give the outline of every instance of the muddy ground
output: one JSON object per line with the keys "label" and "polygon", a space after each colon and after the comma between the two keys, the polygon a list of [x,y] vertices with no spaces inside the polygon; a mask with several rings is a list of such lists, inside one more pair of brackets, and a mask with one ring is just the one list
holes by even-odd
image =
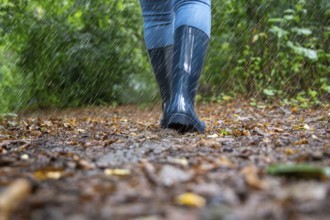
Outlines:
{"label": "muddy ground", "polygon": [[[0,200],[17,179],[27,179],[32,188],[17,206],[6,212],[11,219],[25,219],[44,220],[67,219],[71,220],[126,219],[153,220],[238,219],[330,219],[330,182],[326,167],[330,167],[330,108],[304,109],[271,105],[253,107],[244,102],[233,102],[221,104],[203,105],[198,107],[199,114],[208,126],[206,134],[179,134],[171,130],[161,130],[158,125],[160,114],[159,108],[140,108],[136,106],[123,106],[115,108],[98,107],[75,110],[64,110],[53,112],[37,112],[21,114],[17,117],[7,116],[1,119],[0,126]],[[274,164],[309,164],[319,167],[316,171],[286,175],[272,175],[267,168]]]}

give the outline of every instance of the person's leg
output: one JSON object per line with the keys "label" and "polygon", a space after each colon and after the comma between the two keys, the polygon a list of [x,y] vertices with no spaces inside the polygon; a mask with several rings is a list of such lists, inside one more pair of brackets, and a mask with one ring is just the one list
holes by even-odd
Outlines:
{"label": "person's leg", "polygon": [[198,29],[205,33],[210,39],[211,27],[211,0],[173,0],[174,4],[175,20],[175,30],[180,27],[183,26],[190,26]]}
{"label": "person's leg", "polygon": [[172,0],[140,0],[141,10],[142,8],[142,13],[144,21],[144,37],[147,49],[160,48],[173,45],[174,25],[174,18],[173,5]]}
{"label": "person's leg", "polygon": [[160,124],[162,128],[165,128],[167,124],[167,116],[164,110],[169,102],[170,96],[170,88],[169,79],[172,69],[173,51],[174,19],[173,5],[172,0],[140,0],[142,10],[142,14],[144,19],[144,35],[145,43],[147,47],[150,59],[159,88],[162,100],[163,116]]}
{"label": "person's leg", "polygon": [[209,44],[211,24],[211,0],[174,0],[175,22],[174,47],[173,69],[171,77],[171,95],[170,102],[166,111],[168,116],[168,122],[167,127],[175,129],[181,132],[197,131],[201,133],[205,131],[205,124],[201,121],[199,119],[194,110],[194,100],[199,83],[200,76],[202,71],[207,50]]}

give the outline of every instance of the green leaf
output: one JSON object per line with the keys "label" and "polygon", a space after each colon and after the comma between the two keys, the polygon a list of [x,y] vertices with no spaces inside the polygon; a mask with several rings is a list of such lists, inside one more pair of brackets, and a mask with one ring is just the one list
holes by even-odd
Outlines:
{"label": "green leaf", "polygon": [[118,8],[121,12],[124,8],[124,4],[123,1],[119,1],[117,5]]}
{"label": "green leaf", "polygon": [[271,23],[279,23],[283,21],[283,19],[281,18],[272,18],[268,19],[268,22]]}
{"label": "green leaf", "polygon": [[285,14],[284,19],[288,21],[294,20],[294,16],[292,15],[286,15]]}
{"label": "green leaf", "polygon": [[330,177],[330,167],[323,167],[307,164],[276,164],[270,166],[266,169],[267,173],[271,175],[277,175],[289,177],[305,178],[310,179],[326,179]]}
{"label": "green leaf", "polygon": [[327,85],[323,86],[322,85],[322,89],[326,91],[328,93],[330,93],[330,85],[325,86]]}
{"label": "green leaf", "polygon": [[314,61],[318,60],[318,56],[317,51],[312,49],[306,48],[303,47],[298,45],[294,45],[293,42],[289,41],[287,42],[287,46],[293,50],[295,54],[301,55],[311,60],[315,60]]}
{"label": "green leaf", "polygon": [[292,28],[291,31],[298,34],[299,35],[301,35],[308,36],[312,34],[312,31],[310,29],[304,28],[300,28],[294,27],[296,28]]}
{"label": "green leaf", "polygon": [[279,39],[287,35],[288,35],[288,31],[285,30],[277,26],[274,26],[268,30],[272,33],[274,33]]}
{"label": "green leaf", "polygon": [[286,14],[293,14],[296,12],[292,9],[287,9],[283,12]]}
{"label": "green leaf", "polygon": [[264,89],[263,92],[265,95],[270,96],[274,96],[275,95],[274,90],[270,89]]}

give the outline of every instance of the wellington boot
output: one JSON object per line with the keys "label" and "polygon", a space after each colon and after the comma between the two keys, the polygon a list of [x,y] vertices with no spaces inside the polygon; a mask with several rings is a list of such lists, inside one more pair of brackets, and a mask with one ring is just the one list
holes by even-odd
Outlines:
{"label": "wellington boot", "polygon": [[189,132],[196,132],[203,133],[206,127],[204,122],[200,121],[194,109],[194,101],[203,67],[206,54],[209,43],[209,37],[202,31],[196,28],[189,26],[181,26],[175,31],[173,61],[173,71],[171,75],[171,96],[169,104],[166,107],[165,114],[168,118],[166,127],[177,130],[182,133]]}
{"label": "wellington boot", "polygon": [[160,48],[150,49],[148,51],[155,77],[159,87],[162,100],[162,106],[163,114],[160,123],[161,128],[166,128],[168,121],[168,117],[165,111],[166,108],[169,102],[171,94],[170,93],[170,75],[172,70],[173,52],[173,45],[171,46],[164,47]]}

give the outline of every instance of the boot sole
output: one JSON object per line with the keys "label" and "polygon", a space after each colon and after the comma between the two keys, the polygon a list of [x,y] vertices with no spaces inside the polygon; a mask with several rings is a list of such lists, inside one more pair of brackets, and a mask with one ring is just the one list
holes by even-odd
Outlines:
{"label": "boot sole", "polygon": [[160,128],[165,129],[167,128],[167,124],[168,124],[165,120],[161,120],[160,123]]}
{"label": "boot sole", "polygon": [[176,130],[180,133],[195,132],[204,133],[206,129],[201,126],[193,119],[189,116],[181,113],[175,113],[171,115],[167,127],[168,128]]}

